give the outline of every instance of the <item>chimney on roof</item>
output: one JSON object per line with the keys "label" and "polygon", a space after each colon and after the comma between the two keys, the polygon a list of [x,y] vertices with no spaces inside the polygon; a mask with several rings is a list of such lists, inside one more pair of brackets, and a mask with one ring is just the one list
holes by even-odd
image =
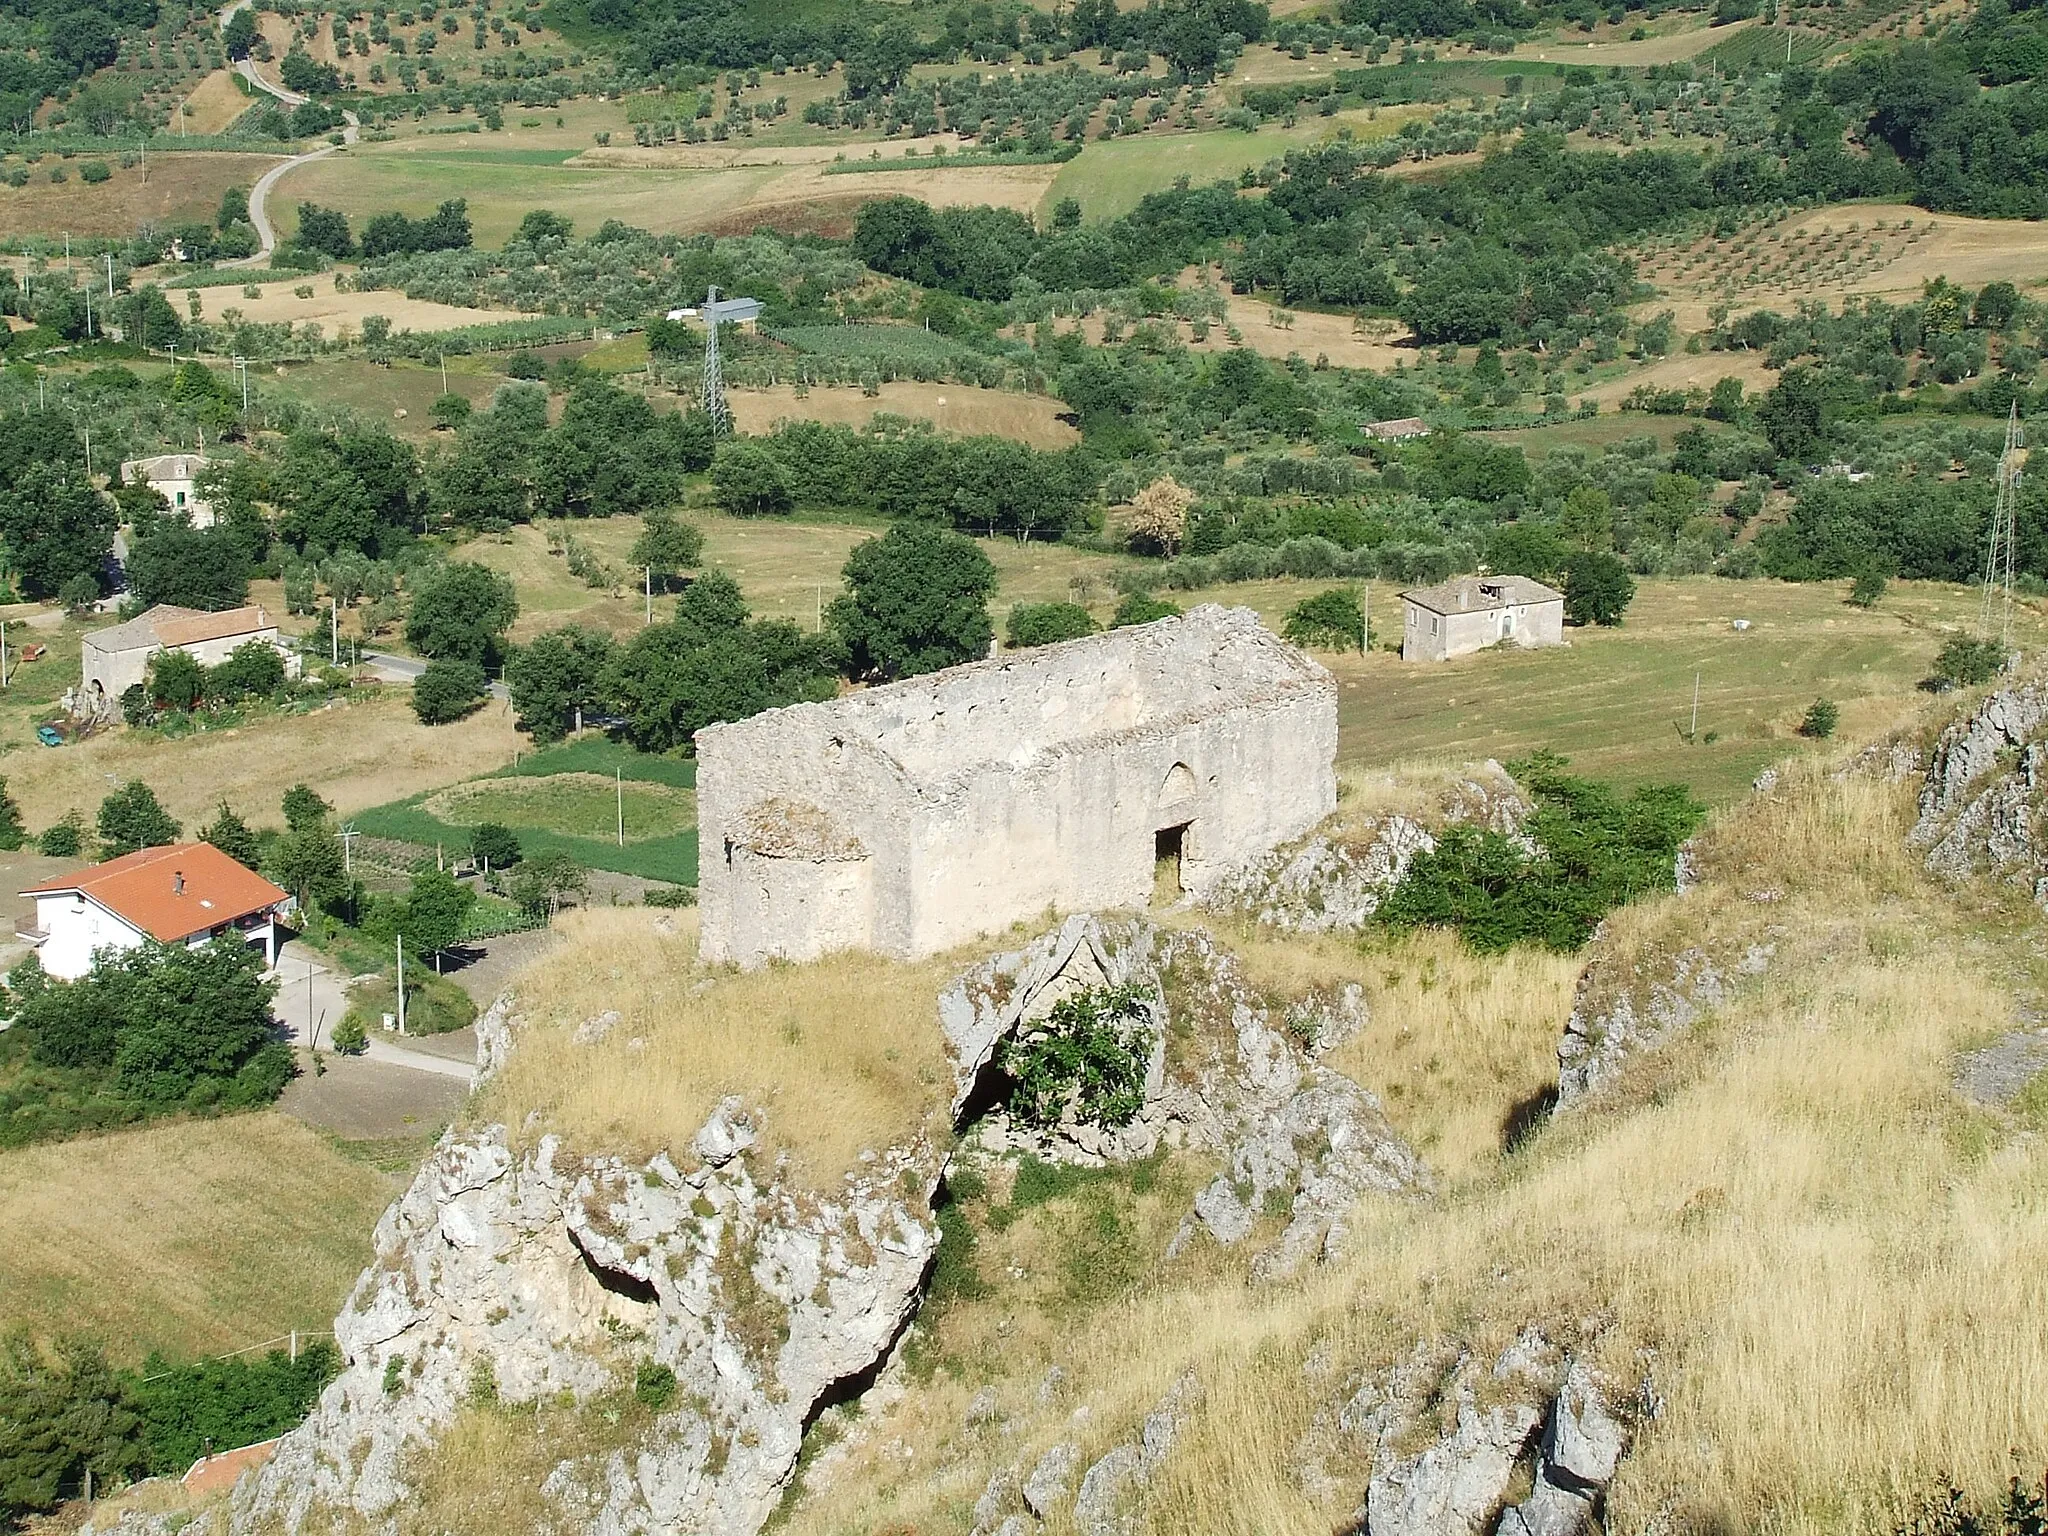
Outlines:
{"label": "chimney on roof", "polygon": [[185,888],[185,879],[181,871],[174,871],[174,895],[183,896]]}

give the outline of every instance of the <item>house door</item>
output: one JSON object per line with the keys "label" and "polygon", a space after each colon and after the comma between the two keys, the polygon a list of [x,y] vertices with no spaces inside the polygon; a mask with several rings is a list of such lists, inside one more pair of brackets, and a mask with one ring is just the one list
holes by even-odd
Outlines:
{"label": "house door", "polygon": [[1503,639],[1513,638],[1515,631],[1515,615],[1513,610],[1503,610],[1501,633]]}

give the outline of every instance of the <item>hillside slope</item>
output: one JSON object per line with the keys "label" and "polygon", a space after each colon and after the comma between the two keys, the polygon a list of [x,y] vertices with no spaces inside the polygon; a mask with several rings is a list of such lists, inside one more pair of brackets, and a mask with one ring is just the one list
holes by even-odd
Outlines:
{"label": "hillside slope", "polygon": [[[1476,956],[1443,939],[1292,933],[1252,915],[1068,924],[996,960],[902,968],[860,959],[735,979],[698,971],[682,924],[641,914],[591,914],[566,954],[521,982],[508,1066],[379,1231],[379,1257],[338,1328],[355,1363],[271,1471],[237,1492],[236,1530],[325,1530],[388,1511],[400,1531],[745,1530],[808,1532],[1529,1532],[1568,1529],[1597,1509],[1608,1531],[1889,1531],[1943,1478],[1988,1501],[2012,1470],[2048,1463],[2048,1241],[2036,1214],[2048,1166],[2033,1036],[2014,1033],[2042,986],[2033,878],[1989,881],[1910,836],[1930,784],[1956,816],[1998,787],[2042,721],[2001,698],[1936,739],[1937,718],[1862,753],[1782,771],[1698,836],[1685,890],[1616,912],[1584,957]],[[990,1107],[988,1065],[1068,999],[1133,985],[1158,1029],[1136,1119],[1115,1137]],[[1371,847],[1375,815],[1430,819],[1408,783],[1340,812],[1334,844]],[[1449,784],[1435,812],[1471,806],[1483,772]]]}

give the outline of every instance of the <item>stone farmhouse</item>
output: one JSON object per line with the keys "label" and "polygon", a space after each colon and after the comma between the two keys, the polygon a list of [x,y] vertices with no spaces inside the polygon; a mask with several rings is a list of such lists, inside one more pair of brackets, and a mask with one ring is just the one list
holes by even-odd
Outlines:
{"label": "stone farmhouse", "polygon": [[1402,657],[1409,661],[1443,661],[1504,642],[1528,648],[1563,644],[1563,594],[1529,577],[1505,576],[1463,576],[1432,587],[1401,592],[1404,615]]}
{"label": "stone farmhouse", "polygon": [[1324,668],[1266,630],[1250,610],[1207,605],[1179,617],[989,659],[820,703],[791,706],[698,732],[701,942],[705,958],[749,967],[855,947],[915,959],[1045,912],[1145,905],[1161,879],[1197,894],[1239,865],[1312,827],[1335,808],[1336,688]]}
{"label": "stone farmhouse", "polygon": [[214,520],[211,504],[198,493],[196,482],[209,461],[202,455],[194,453],[174,453],[124,462],[121,467],[122,481],[127,484],[145,483],[162,494],[174,512],[188,515],[194,528],[209,528]]}
{"label": "stone farmhouse", "polygon": [[35,917],[19,934],[34,946],[45,974],[72,981],[89,972],[96,952],[132,950],[148,941],[195,946],[232,933],[263,949],[266,967],[276,964],[280,921],[291,901],[288,893],[211,845],[202,842],[152,847],[42,883],[21,893],[35,903]]}
{"label": "stone farmhouse", "polygon": [[115,707],[126,688],[145,681],[149,659],[160,650],[183,649],[204,665],[217,665],[240,645],[253,640],[273,645],[283,654],[289,677],[299,672],[299,658],[282,644],[277,623],[260,604],[214,613],[162,603],[121,624],[85,635],[82,646],[82,680],[75,713],[102,716]]}

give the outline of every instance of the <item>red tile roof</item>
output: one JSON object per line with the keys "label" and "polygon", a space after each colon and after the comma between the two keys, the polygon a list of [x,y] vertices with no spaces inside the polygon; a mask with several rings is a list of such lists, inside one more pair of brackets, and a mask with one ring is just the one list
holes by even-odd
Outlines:
{"label": "red tile roof", "polygon": [[244,1471],[264,1465],[271,1459],[282,1437],[212,1455],[195,1462],[180,1481],[188,1491],[200,1494],[212,1494],[231,1490]]}
{"label": "red tile roof", "polygon": [[288,901],[288,893],[211,845],[203,842],[168,845],[146,849],[28,888],[22,895],[79,892],[136,928],[166,943],[180,941]]}

